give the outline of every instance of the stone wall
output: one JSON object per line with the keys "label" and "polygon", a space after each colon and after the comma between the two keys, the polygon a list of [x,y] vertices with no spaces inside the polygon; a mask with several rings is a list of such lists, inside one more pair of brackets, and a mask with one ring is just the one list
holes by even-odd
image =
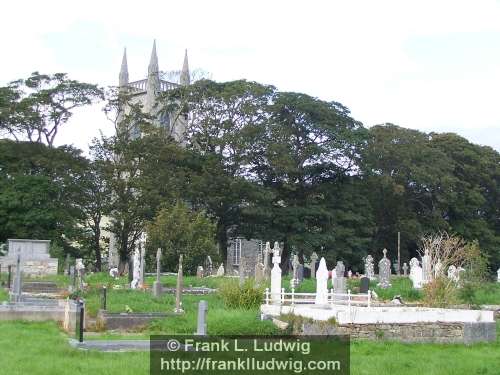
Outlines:
{"label": "stone wall", "polygon": [[383,340],[388,340],[412,343],[462,343],[469,344],[477,342],[492,342],[496,340],[496,324],[493,322],[463,323],[409,323],[387,324],[356,324],[336,325],[325,322],[315,322],[313,323],[303,323],[300,329],[295,333],[306,335],[349,335],[354,339]]}

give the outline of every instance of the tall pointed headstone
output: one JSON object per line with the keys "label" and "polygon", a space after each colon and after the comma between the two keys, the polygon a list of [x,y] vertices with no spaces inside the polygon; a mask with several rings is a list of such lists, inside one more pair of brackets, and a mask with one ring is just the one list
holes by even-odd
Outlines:
{"label": "tall pointed headstone", "polygon": [[328,282],[329,274],[324,257],[322,257],[319,264],[318,269],[316,272],[316,290],[315,305],[328,305]]}
{"label": "tall pointed headstone", "polygon": [[160,280],[161,272],[161,260],[162,252],[161,248],[157,248],[156,261],[156,267],[157,265],[156,274],[156,279],[154,283],[153,284],[153,295],[156,297],[160,297],[162,292],[162,288]]}
{"label": "tall pointed headstone", "polygon": [[316,276],[316,266],[318,258],[318,256],[316,252],[313,252],[311,255],[310,264],[311,278],[315,278]]}
{"label": "tall pointed headstone", "polygon": [[272,259],[273,267],[271,271],[271,302],[274,304],[281,304],[281,279],[282,271],[280,267],[281,259],[281,254],[278,242],[275,242],[273,250],[273,257]]}
{"label": "tall pointed headstone", "polygon": [[390,261],[387,257],[387,249],[383,249],[383,257],[379,262],[379,281],[378,286],[381,288],[385,289],[390,287],[391,285],[390,281],[391,271],[391,263]]}
{"label": "tall pointed headstone", "polygon": [[181,298],[183,286],[183,268],[182,264],[183,260],[183,256],[182,253],[179,257],[179,263],[177,276],[176,293],[176,307],[174,311],[174,312],[178,313],[182,313],[183,312]]}

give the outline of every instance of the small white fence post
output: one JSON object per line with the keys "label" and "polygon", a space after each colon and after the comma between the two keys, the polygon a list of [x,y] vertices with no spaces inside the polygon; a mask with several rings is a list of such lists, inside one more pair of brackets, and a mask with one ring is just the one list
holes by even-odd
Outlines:
{"label": "small white fence post", "polygon": [[295,303],[295,290],[293,287],[291,290],[291,305],[293,306]]}
{"label": "small white fence post", "polygon": [[281,291],[281,304],[284,304],[285,300],[285,288],[282,288]]}

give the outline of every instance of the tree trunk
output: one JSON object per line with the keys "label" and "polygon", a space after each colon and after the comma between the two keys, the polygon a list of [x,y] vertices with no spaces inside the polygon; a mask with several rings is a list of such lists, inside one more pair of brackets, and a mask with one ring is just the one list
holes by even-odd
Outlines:
{"label": "tree trunk", "polygon": [[285,236],[283,240],[283,249],[281,253],[281,266],[283,275],[287,274],[289,269],[290,250],[287,238],[287,236]]}
{"label": "tree trunk", "polygon": [[227,247],[228,239],[227,232],[228,228],[227,227],[223,222],[219,221],[217,224],[217,240],[219,247],[220,254],[222,259],[221,258],[222,263],[226,264],[227,258]]}

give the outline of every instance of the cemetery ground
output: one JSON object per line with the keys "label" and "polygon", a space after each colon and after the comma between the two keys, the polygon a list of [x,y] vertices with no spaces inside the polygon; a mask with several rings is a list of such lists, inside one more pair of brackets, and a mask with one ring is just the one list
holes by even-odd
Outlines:
{"label": "cemetery ground", "polygon": [[[102,374],[146,374],[149,370],[149,354],[145,352],[107,353],[77,350],[68,344],[68,336],[55,322],[0,321],[0,372],[7,374],[62,374],[66,373],[79,374],[97,373]],[[468,374],[498,374],[500,366],[500,322],[497,321],[497,342],[468,345],[456,344],[407,344],[385,341],[382,336],[379,341],[352,341],[351,346],[351,374],[358,374]],[[226,334],[238,335],[251,334],[264,335],[290,333],[281,331],[269,321],[260,321],[258,307],[247,309],[227,308],[219,292],[205,295],[183,295],[182,300],[185,313],[160,320],[134,332],[86,332],[84,340],[146,338],[152,334],[192,334],[196,329],[197,304],[201,300],[208,301],[208,331],[209,335]],[[165,294],[159,298],[154,298],[149,291],[124,289],[128,281],[126,277],[115,280],[103,273],[86,276],[86,281],[89,285],[88,291],[82,295],[86,302],[86,311],[91,321],[96,315],[100,305],[100,292],[104,284],[108,288],[107,310],[111,312],[124,312],[127,307],[134,312],[172,312],[175,306],[175,295]],[[409,279],[393,277],[391,288],[385,290],[374,288],[380,299],[390,300],[394,295],[400,295],[405,302],[420,302],[423,293],[412,289]],[[500,283],[489,283],[475,290],[474,296],[467,296],[467,304],[500,304]],[[186,276],[184,280],[184,286],[220,288],[227,278],[199,278]],[[296,291],[313,292],[315,287],[315,279],[306,279]],[[56,282],[61,287],[68,286],[68,277],[59,275],[42,278]],[[162,276],[162,285],[175,287],[176,276]],[[0,287],[0,301],[9,299],[7,293]],[[349,288],[356,290],[358,280],[349,280]],[[151,285],[154,279],[148,276],[146,283]],[[289,286],[288,279],[284,279],[284,286]],[[114,285],[120,285],[123,289],[114,289]]]}

